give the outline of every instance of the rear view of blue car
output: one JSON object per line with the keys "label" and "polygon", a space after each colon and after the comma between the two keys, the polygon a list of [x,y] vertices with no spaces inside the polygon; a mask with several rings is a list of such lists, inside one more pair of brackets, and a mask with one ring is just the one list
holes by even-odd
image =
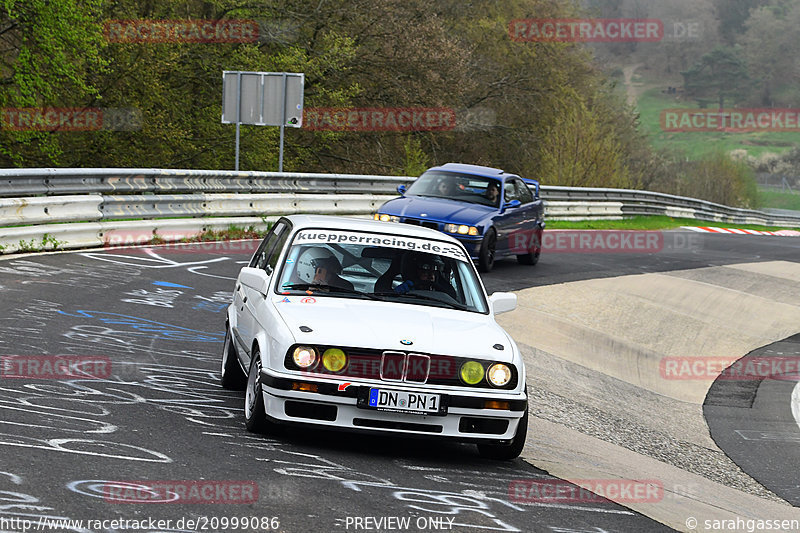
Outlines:
{"label": "rear view of blue car", "polygon": [[543,203],[539,196],[539,183],[535,180],[522,178],[495,168],[472,165],[450,163],[428,170],[408,187],[397,187],[401,197],[384,203],[375,215],[376,220],[424,226],[449,234],[461,241],[482,272],[490,272],[496,260],[515,255],[521,264],[533,265],[537,263],[541,252],[542,233],[545,226]]}

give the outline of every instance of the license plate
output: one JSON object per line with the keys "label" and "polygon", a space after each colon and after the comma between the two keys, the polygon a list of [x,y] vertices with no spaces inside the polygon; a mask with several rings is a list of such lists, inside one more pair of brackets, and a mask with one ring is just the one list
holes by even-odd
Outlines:
{"label": "license plate", "polygon": [[441,395],[374,388],[370,388],[366,404],[367,407],[379,410],[417,414],[444,414],[445,410],[442,404],[442,399]]}

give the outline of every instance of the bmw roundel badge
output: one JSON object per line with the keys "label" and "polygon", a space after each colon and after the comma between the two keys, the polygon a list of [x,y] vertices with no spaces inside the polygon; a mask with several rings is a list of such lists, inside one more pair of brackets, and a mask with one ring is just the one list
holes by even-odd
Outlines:
{"label": "bmw roundel badge", "polygon": [[399,342],[403,345],[407,345],[405,346],[412,345],[413,343],[411,340],[403,339]]}

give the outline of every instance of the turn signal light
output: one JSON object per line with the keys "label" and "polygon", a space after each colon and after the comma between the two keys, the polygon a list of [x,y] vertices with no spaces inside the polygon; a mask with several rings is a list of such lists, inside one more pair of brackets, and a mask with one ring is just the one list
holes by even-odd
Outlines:
{"label": "turn signal light", "polygon": [[292,390],[302,391],[307,392],[314,392],[314,393],[318,392],[318,386],[315,384],[292,382]]}

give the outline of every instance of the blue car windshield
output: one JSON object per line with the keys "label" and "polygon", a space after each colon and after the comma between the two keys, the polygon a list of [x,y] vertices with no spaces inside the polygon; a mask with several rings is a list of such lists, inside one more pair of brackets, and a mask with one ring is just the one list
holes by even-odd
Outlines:
{"label": "blue car windshield", "polygon": [[412,195],[430,197],[447,198],[453,200],[485,205],[495,207],[499,206],[501,181],[495,179],[473,175],[442,171],[428,171],[418,178],[406,191],[406,195]]}

